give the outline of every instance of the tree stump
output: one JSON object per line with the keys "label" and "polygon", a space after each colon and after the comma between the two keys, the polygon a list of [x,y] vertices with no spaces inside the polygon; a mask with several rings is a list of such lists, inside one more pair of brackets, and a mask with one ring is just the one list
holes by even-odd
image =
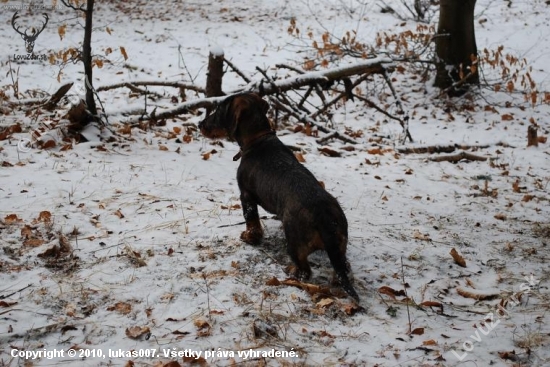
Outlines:
{"label": "tree stump", "polygon": [[206,97],[215,97],[223,95],[222,87],[223,71],[224,51],[219,47],[215,47],[210,50],[207,75],[206,88]]}
{"label": "tree stump", "polygon": [[537,126],[535,125],[529,125],[527,133],[527,145],[528,147],[533,146],[537,147],[538,145]]}

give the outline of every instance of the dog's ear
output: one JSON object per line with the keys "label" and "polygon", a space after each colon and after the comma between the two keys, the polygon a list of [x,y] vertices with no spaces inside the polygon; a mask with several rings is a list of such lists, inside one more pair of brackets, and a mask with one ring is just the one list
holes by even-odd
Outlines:
{"label": "dog's ear", "polygon": [[241,122],[249,118],[253,110],[260,111],[264,116],[270,108],[269,104],[258,95],[254,93],[250,93],[233,96],[226,105],[227,110],[226,121],[230,121],[228,128],[229,137],[234,140],[235,134]]}
{"label": "dog's ear", "polygon": [[258,96],[259,101],[261,108],[261,110],[263,114],[267,114],[268,111],[270,107],[268,103],[265,100]]}
{"label": "dog's ear", "polygon": [[244,95],[240,95],[233,98],[230,104],[230,108],[232,116],[227,116],[232,120],[232,124],[230,130],[230,137],[234,138],[236,131],[246,112],[250,106],[250,101]]}

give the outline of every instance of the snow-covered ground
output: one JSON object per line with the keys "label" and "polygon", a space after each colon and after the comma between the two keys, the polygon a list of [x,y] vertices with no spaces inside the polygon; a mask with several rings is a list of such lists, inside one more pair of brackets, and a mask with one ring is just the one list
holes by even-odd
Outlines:
{"label": "snow-covered ground", "polygon": [[[357,100],[335,111],[332,129],[363,131],[354,150],[336,140],[326,146],[343,154],[338,158],[322,155],[314,137],[292,131],[294,123],[277,131],[283,143],[301,147],[306,165],[340,202],[349,221],[348,255],[363,310],[358,312],[347,298],[311,296],[302,289],[283,284],[288,260],[281,224],[263,211],[266,241],[255,248],[238,239],[244,227],[235,175],[238,163],[231,160],[239,149],[234,143],[209,141],[193,128],[204,116],[189,114],[148,129],[119,130],[126,138],[111,142],[89,141],[65,150],[61,141],[52,149],[37,149],[32,132],[60,118],[61,112],[38,114],[24,105],[13,109],[7,103],[15,101],[13,86],[17,81],[21,101],[55,92],[64,82],[82,80],[82,64],[52,65],[47,61],[14,60],[14,55],[25,54],[24,43],[10,25],[14,10],[0,2],[0,108],[0,129],[21,125],[0,143],[0,366],[47,365],[87,366],[108,365],[165,366],[171,361],[190,365],[200,351],[200,365],[363,366],[550,366],[549,268],[550,258],[550,150],[548,141],[527,149],[527,128],[531,119],[539,125],[539,136],[548,136],[550,115],[549,103],[525,104],[522,96],[484,89],[471,101],[442,99],[430,84],[396,72],[394,85],[411,115],[410,131],[416,143],[396,146],[402,127]],[[332,0],[302,1],[159,1],[97,2],[93,52],[108,55],[102,68],[94,68],[95,87],[134,80],[167,80],[204,85],[208,50],[221,47],[229,60],[254,79],[262,78],[255,66],[267,69],[278,63],[300,66],[307,53],[306,44],[286,32],[292,18],[303,32],[340,34],[353,29],[364,43],[372,43],[379,30],[394,33],[416,28],[416,22],[381,13],[378,1]],[[476,9],[477,48],[498,49],[527,59],[539,91],[550,91],[550,9],[544,0],[503,1],[479,0]],[[49,14],[49,24],[37,39],[34,51],[39,56],[78,46],[83,33],[72,13],[61,6]],[[143,98],[123,88],[100,93],[114,131],[121,129],[125,111],[143,107]],[[457,145],[481,146],[469,152],[487,161],[440,162],[429,160],[442,154],[404,154],[400,148]],[[332,269],[324,252],[310,256],[314,272],[310,284],[331,285]],[[153,109],[182,101],[176,88],[158,88],[165,98],[148,102]],[[244,85],[239,76],[228,71],[223,86],[227,92]],[[41,11],[21,10],[20,24],[42,21]],[[465,259],[466,267],[457,266],[450,253],[454,249]],[[390,94],[367,96],[390,105],[394,102]],[[42,135],[60,141],[57,131],[43,127]],[[45,353],[39,360],[20,358],[26,352]],[[386,137],[380,150],[373,141],[374,135]]]}

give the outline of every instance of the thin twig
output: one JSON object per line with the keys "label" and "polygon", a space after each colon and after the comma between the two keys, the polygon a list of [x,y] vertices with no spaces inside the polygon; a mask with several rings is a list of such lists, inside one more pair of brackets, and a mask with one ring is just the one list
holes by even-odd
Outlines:
{"label": "thin twig", "polygon": [[407,288],[405,280],[404,273],[403,257],[401,255],[401,262],[402,278],[404,289],[405,296],[407,300],[406,304],[407,314],[408,316],[409,336],[412,332],[412,326],[410,314],[409,305],[409,298],[407,292]]}
{"label": "thin twig", "polygon": [[407,113],[404,111],[402,102],[396,91],[386,70],[383,70],[382,74],[392,93],[396,101],[396,105],[399,109],[399,113],[405,117],[401,120],[399,120],[402,127],[404,135],[403,139],[401,143],[405,144],[407,137],[412,144],[413,140],[408,128],[409,117]]}
{"label": "thin twig", "polygon": [[12,293],[5,295],[0,296],[0,299],[4,299],[10,297],[15,294],[20,292],[32,286],[32,284],[28,284],[28,285]]}
{"label": "thin twig", "polygon": [[237,74],[247,83],[251,83],[251,79],[247,76],[230,61],[226,58],[224,56],[224,62]]}

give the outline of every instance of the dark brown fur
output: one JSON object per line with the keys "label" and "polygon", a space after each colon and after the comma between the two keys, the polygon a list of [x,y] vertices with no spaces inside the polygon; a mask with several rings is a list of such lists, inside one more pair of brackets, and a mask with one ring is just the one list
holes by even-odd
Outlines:
{"label": "dark brown fur", "polygon": [[302,278],[309,278],[312,272],[307,259],[310,253],[322,249],[326,250],[337,277],[344,290],[355,299],[360,300],[347,275],[348,265],[346,259],[346,252],[348,236],[348,224],[344,213],[336,199],[322,187],[312,173],[297,160],[291,150],[280,141],[272,130],[266,115],[269,106],[259,95],[252,93],[245,93],[227,98],[218,106],[217,110],[200,123],[201,132],[208,138],[226,137],[237,142],[241,148],[242,156],[237,175],[246,229],[240,236],[243,241],[254,244],[260,242],[263,236],[263,232],[258,213],[258,204],[281,219],[287,241],[287,251],[296,266],[295,276]]}

